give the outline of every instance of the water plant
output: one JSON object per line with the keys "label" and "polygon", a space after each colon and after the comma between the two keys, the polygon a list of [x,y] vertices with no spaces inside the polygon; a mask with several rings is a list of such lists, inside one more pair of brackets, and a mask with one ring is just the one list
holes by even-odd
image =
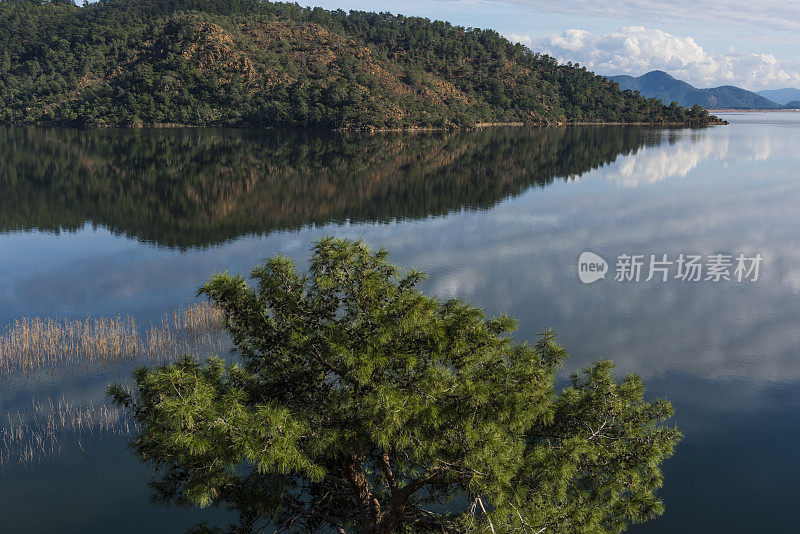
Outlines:
{"label": "water plant", "polygon": [[0,382],[9,382],[44,374],[61,375],[79,370],[102,369],[113,363],[128,363],[132,365],[145,361],[162,363],[175,360],[182,354],[203,350],[221,353],[227,345],[227,338],[223,330],[224,319],[220,310],[206,301],[190,304],[164,316],[160,322],[143,329],[132,316],[121,316],[58,321],[50,318],[20,318],[9,326],[0,338]]}

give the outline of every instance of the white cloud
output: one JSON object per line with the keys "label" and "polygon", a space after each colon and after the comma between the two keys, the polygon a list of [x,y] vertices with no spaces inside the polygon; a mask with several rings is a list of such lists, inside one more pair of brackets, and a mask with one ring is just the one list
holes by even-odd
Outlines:
{"label": "white cloud", "polygon": [[533,40],[529,35],[512,34],[505,35],[509,40],[523,44],[529,47],[533,46]]}
{"label": "white cloud", "polygon": [[754,90],[772,87],[782,87],[800,84],[800,73],[795,65],[780,61],[771,54],[738,53],[732,49],[726,54],[715,54],[707,51],[691,37],[677,36],[658,29],[651,29],[640,26],[627,26],[609,33],[597,34],[578,29],[569,29],[560,34],[533,36],[514,34],[508,35],[509,39],[525,44],[534,50],[552,55],[562,61],[576,62],[599,74],[611,75],[620,74],[640,75],[651,70],[663,70],[698,87],[706,87],[730,84]]}

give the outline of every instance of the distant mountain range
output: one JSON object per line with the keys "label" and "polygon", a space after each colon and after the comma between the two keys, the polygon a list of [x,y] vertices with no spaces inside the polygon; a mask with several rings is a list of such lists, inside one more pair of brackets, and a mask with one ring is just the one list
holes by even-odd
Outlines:
{"label": "distant mountain range", "polygon": [[683,106],[699,105],[708,109],[795,109],[800,108],[800,89],[788,89],[754,92],[730,85],[704,89],[697,88],[686,82],[677,79],[663,71],[655,70],[638,77],[623,75],[608,77],[618,83],[620,88],[639,91],[644,97],[661,99],[666,105],[674,101]]}
{"label": "distant mountain range", "polygon": [[794,88],[785,88],[783,89],[758,91],[758,94],[775,102],[784,106],[793,102],[796,103],[800,103],[800,89]]}

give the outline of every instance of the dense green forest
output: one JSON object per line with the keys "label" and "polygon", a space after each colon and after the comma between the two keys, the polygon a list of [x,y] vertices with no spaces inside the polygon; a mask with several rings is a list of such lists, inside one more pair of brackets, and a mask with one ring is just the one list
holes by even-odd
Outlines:
{"label": "dense green forest", "polygon": [[0,122],[13,124],[110,125],[170,124],[274,127],[353,128],[464,127],[486,122],[520,122],[530,124],[577,122],[631,122],[705,124],[718,120],[699,107],[690,109],[646,99],[576,65],[559,65],[554,58],[534,53],[522,45],[509,42],[495,31],[458,27],[445,22],[380,13],[333,11],[255,0],[104,0],[79,7],[67,0],[0,0]]}
{"label": "dense green forest", "polygon": [[326,223],[397,220],[441,215],[461,209],[487,209],[507,197],[561,179],[572,179],[640,148],[666,142],[679,132],[642,127],[597,126],[581,128],[496,128],[465,132],[436,132],[368,134],[196,129],[98,130],[0,126],[0,231],[20,230],[71,231],[92,223],[147,242],[178,248],[207,246],[245,235]]}

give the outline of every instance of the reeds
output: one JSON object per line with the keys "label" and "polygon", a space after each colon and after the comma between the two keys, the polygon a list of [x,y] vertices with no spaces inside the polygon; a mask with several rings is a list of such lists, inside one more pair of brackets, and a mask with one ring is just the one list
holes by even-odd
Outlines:
{"label": "reeds", "polygon": [[[231,346],[224,328],[224,317],[221,310],[206,302],[191,304],[163,317],[160,323],[143,328],[130,317],[97,318],[71,321],[55,321],[51,319],[27,318],[18,320],[7,328],[0,338],[0,383],[46,376],[60,376],[82,370],[101,371],[112,365],[161,364],[176,360],[185,354],[220,354]],[[65,438],[72,435],[80,449],[89,437],[96,439],[118,435],[129,435],[138,430],[124,409],[103,404],[75,405],[63,399],[57,402],[50,399],[44,402],[34,400],[25,408],[9,414],[0,422],[0,471],[14,465],[30,465],[59,455]]]}
{"label": "reeds", "polygon": [[132,317],[100,318],[59,322],[51,319],[23,318],[10,325],[0,339],[0,382],[9,382],[43,372],[55,375],[73,372],[80,369],[102,369],[112,363],[143,361],[162,363],[172,361],[184,354],[201,350],[222,351],[229,345],[223,329],[224,321],[222,311],[208,303],[202,302],[188,305],[163,318],[159,325],[153,325],[142,332]]}
{"label": "reeds", "polygon": [[63,438],[72,435],[79,447],[83,448],[81,440],[118,435],[128,435],[139,430],[135,422],[124,409],[103,404],[96,406],[92,403],[87,406],[77,406],[63,399],[57,402],[49,399],[43,403],[35,400],[24,410],[18,410],[13,414],[9,413],[0,428],[0,471],[15,465],[29,465],[52,459],[60,453]]}

